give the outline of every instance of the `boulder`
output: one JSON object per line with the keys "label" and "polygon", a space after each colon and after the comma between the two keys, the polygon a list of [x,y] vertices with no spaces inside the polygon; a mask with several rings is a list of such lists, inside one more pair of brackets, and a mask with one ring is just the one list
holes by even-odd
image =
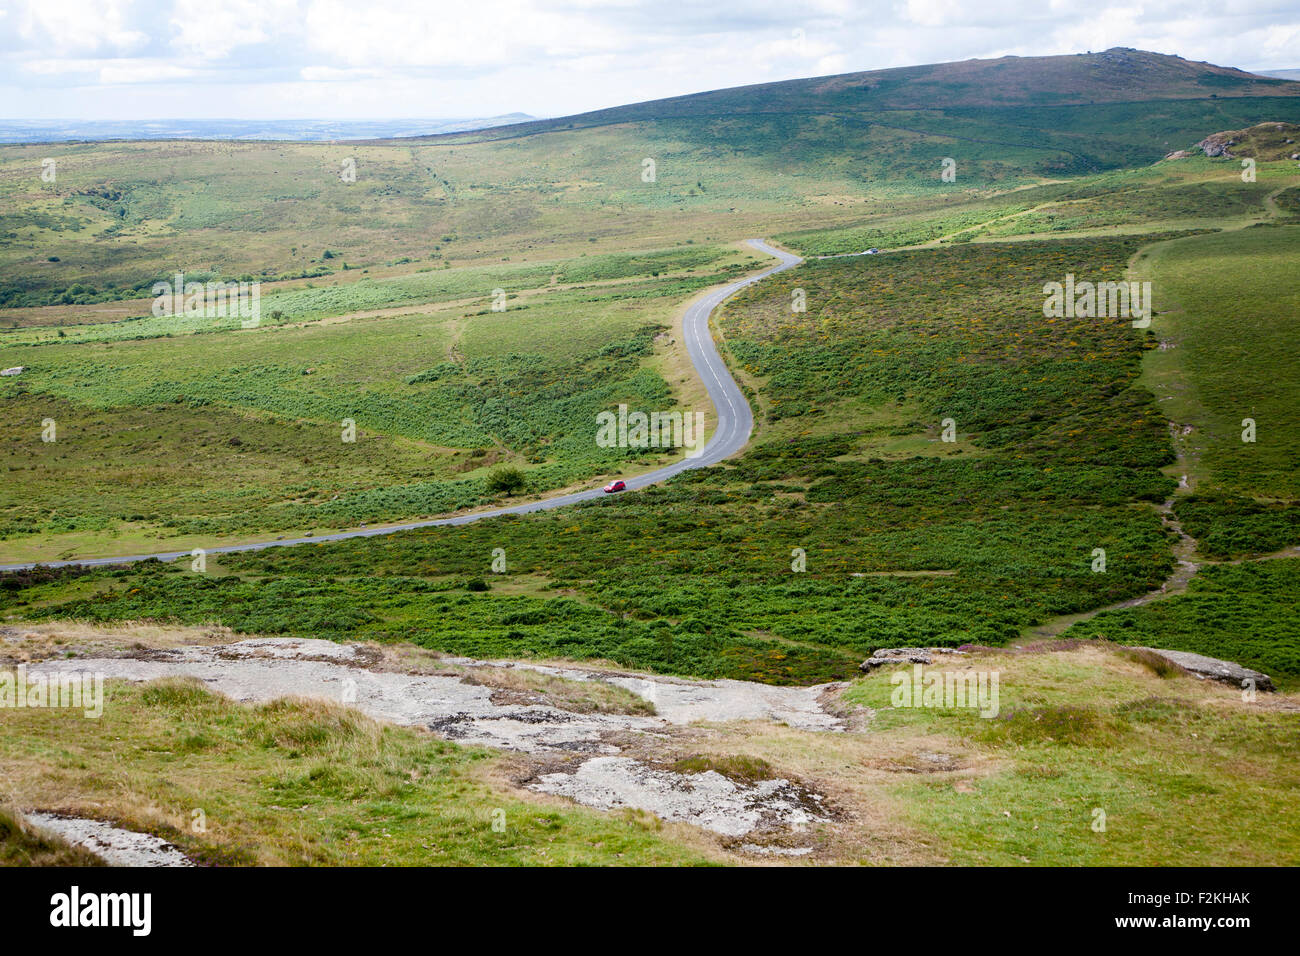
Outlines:
{"label": "boulder", "polygon": [[1241,688],[1246,680],[1253,680],[1255,689],[1262,691],[1271,691],[1275,689],[1270,677],[1262,673],[1242,666],[1233,662],[1225,661],[1189,652],[1140,647],[1136,649],[1150,652],[1160,656],[1187,671],[1198,678],[1218,681]]}

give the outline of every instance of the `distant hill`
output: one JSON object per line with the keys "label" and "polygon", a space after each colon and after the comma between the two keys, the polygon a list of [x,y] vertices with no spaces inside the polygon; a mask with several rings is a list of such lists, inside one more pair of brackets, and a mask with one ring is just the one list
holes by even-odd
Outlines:
{"label": "distant hill", "polygon": [[514,113],[484,118],[369,120],[197,120],[175,119],[112,121],[0,119],[0,143],[186,139],[190,140],[281,141],[338,141],[462,132],[535,120],[526,114]]}
{"label": "distant hill", "polygon": [[1116,47],[1105,52],[1039,57],[1006,57],[890,69],[760,84],[662,99],[484,131],[482,137],[526,135],[546,131],[633,122],[727,115],[844,111],[854,112],[1084,106],[1158,100],[1197,100],[1249,97],[1300,97],[1300,82],[1254,74],[1181,57]]}
{"label": "distant hill", "polygon": [[[518,141],[542,136],[567,135],[565,150],[593,150],[593,164],[619,145],[652,157],[651,144],[675,143],[704,166],[741,159],[798,175],[833,173],[869,183],[904,182],[946,156],[960,158],[964,184],[997,189],[1043,177],[1058,178],[1150,164],[1217,131],[1246,128],[1266,121],[1300,122],[1300,83],[1168,55],[1116,47],[1096,54],[975,60],[776,82],[694,94],[447,136],[424,138],[431,143]],[[575,135],[600,128],[607,132],[598,140]]]}
{"label": "distant hill", "polygon": [[[559,118],[435,136],[302,143],[186,141],[0,148],[0,303],[77,305],[137,294],[179,262],[233,276],[320,278],[344,265],[395,269],[421,260],[426,268],[670,247],[675,244],[721,242],[752,235],[789,236],[849,229],[890,217],[909,226],[890,238],[933,238],[929,225],[912,231],[910,214],[950,204],[953,228],[977,224],[982,212],[960,207],[1006,191],[1106,171],[1150,166],[1219,132],[1247,130],[1262,123],[1300,124],[1300,84],[1153,53],[1114,50],[1083,56],[997,59],[816,78],[723,90]],[[340,140],[364,130],[332,124],[295,132],[265,124],[223,133],[213,127],[159,130],[156,136],[290,136]],[[877,234],[859,246],[828,238],[821,251],[856,251],[884,243]],[[57,160],[58,181],[46,183],[32,175],[46,158]],[[351,160],[357,178],[345,182],[337,171]],[[1184,203],[1192,219],[1212,209]]]}
{"label": "distant hill", "polygon": [[1296,81],[1300,81],[1300,69],[1285,69],[1281,70],[1265,71],[1258,74],[1265,77],[1279,78]]}

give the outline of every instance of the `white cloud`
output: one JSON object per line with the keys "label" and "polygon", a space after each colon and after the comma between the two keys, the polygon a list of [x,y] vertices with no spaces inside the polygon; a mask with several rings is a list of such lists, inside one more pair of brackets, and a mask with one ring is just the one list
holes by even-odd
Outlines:
{"label": "white cloud", "polygon": [[962,0],[906,0],[904,7],[904,15],[908,21],[922,26],[933,27],[942,26],[962,13],[963,7]]}
{"label": "white cloud", "polygon": [[19,3],[17,34],[28,45],[40,47],[43,53],[61,55],[95,52],[106,49],[123,53],[136,49],[148,42],[147,31],[126,27],[126,21],[134,0],[23,0]]}
{"label": "white cloud", "polygon": [[339,68],[323,66],[309,66],[301,69],[299,74],[304,81],[311,82],[338,82],[353,81],[361,79],[370,79],[386,75],[386,71],[361,68]]}
{"label": "white cloud", "polygon": [[993,6],[956,0],[719,0],[347,0],[0,0],[0,88],[18,88],[28,115],[183,116],[421,116],[488,115],[518,110],[554,115],[716,88],[798,77],[990,56],[1064,53],[1122,44],[1248,68],[1300,67],[1300,12],[1288,0],[1147,0],[1131,6],[1112,0],[1005,0]]}
{"label": "white cloud", "polygon": [[345,64],[427,67],[506,67],[528,58],[564,58],[627,48],[636,38],[622,35],[567,9],[548,9],[528,0],[478,0],[434,6],[418,2],[355,3],[350,0],[312,0],[304,16],[307,48]]}
{"label": "white cloud", "polygon": [[102,65],[98,73],[100,83],[111,86],[121,84],[154,83],[185,79],[198,75],[198,71],[192,68],[154,60],[113,60]]}
{"label": "white cloud", "polygon": [[172,31],[172,43],[185,53],[209,60],[224,58],[238,47],[268,42],[293,30],[299,14],[299,0],[176,0],[168,23]]}

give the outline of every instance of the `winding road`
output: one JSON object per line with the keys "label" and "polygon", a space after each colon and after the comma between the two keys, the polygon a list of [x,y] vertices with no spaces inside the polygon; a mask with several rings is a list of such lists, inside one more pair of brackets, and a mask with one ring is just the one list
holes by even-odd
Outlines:
{"label": "winding road", "polygon": [[[749,239],[746,244],[781,261],[776,266],[717,288],[690,305],[683,318],[683,330],[689,357],[705,385],[715,409],[717,427],[702,452],[637,476],[625,479],[627,490],[639,489],[665,480],[687,470],[710,466],[735,454],[747,444],[753,427],[752,409],[716,348],[709,330],[709,319],[714,309],[740,290],[768,276],[791,268],[804,261],[799,257],[775,248],[760,239]],[[600,487],[519,504],[455,516],[307,537],[230,545],[204,549],[206,554],[233,553],[386,535],[425,527],[466,524],[493,517],[546,511],[605,496]],[[0,565],[0,571],[28,570],[35,567],[106,566],[127,564],[151,558],[168,561],[191,555],[190,550],[137,555]]]}

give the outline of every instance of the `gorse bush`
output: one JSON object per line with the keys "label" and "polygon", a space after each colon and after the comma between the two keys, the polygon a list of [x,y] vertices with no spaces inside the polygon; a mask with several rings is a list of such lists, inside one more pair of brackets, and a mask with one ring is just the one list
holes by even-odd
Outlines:
{"label": "gorse bush", "polygon": [[517,467],[503,467],[494,470],[489,474],[486,483],[488,491],[492,493],[503,493],[507,495],[512,495],[523,490],[527,483],[525,473]]}

